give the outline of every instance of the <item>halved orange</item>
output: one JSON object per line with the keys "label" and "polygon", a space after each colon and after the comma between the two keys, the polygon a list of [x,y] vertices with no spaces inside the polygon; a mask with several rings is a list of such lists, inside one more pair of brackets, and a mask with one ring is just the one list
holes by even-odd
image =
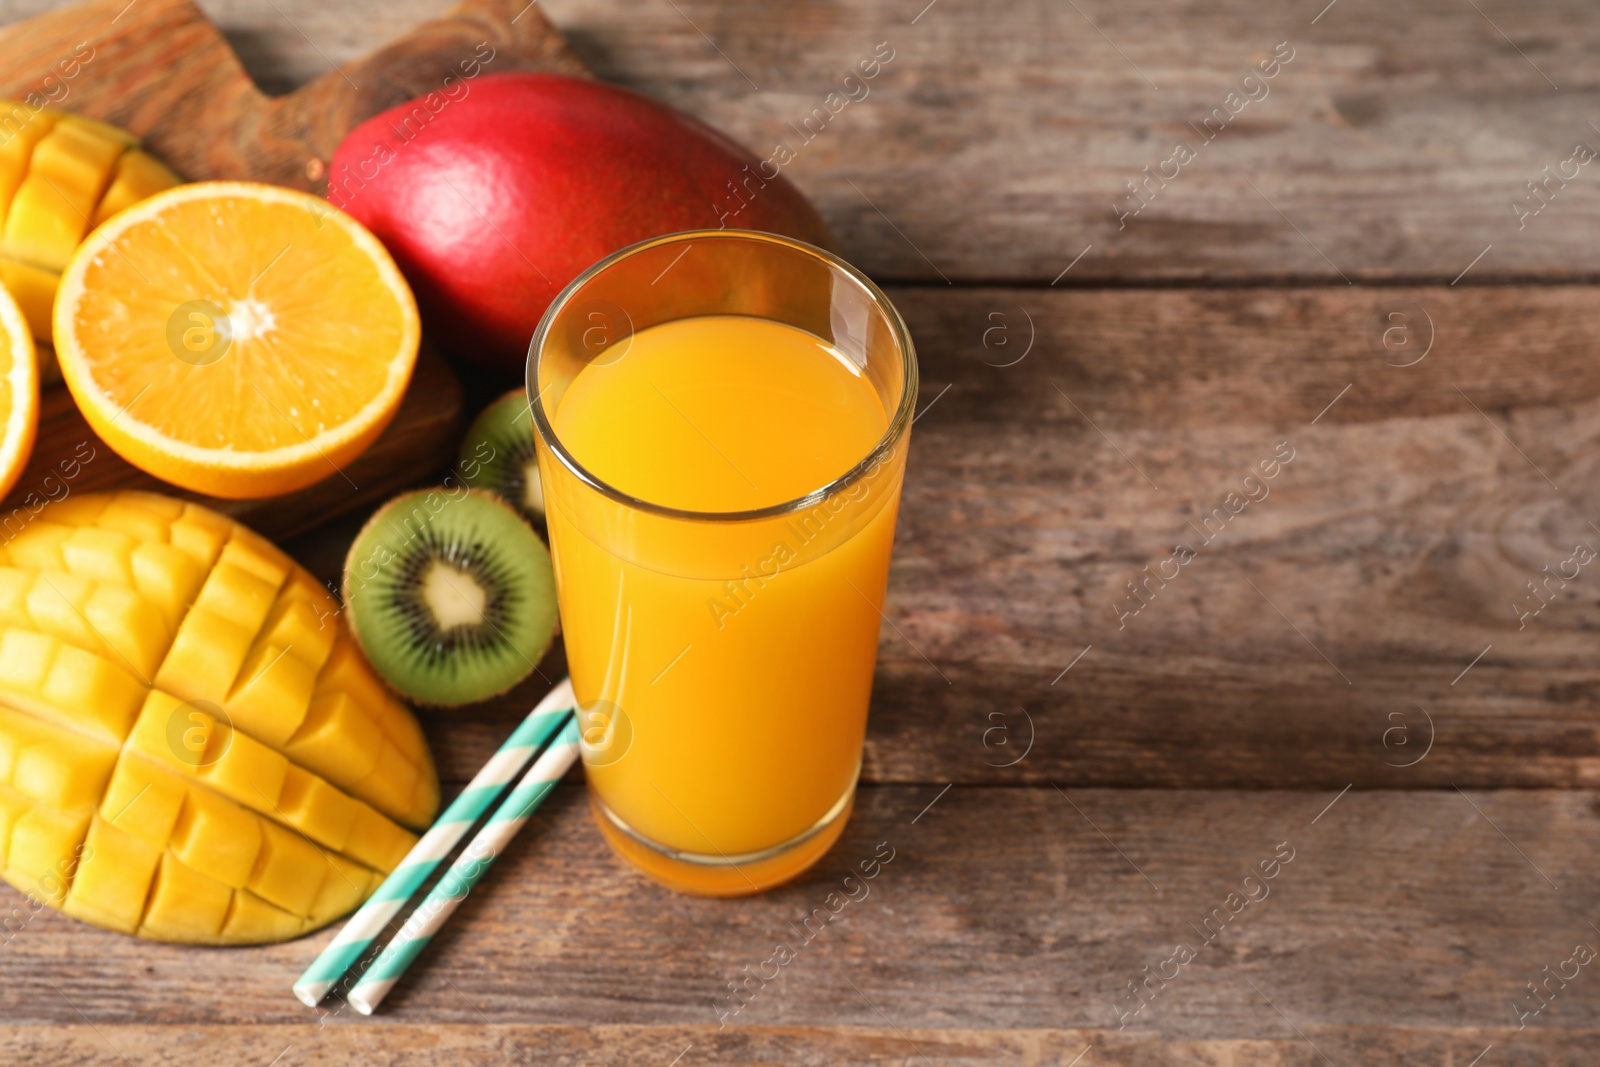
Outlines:
{"label": "halved orange", "polygon": [[6,289],[0,286],[0,497],[4,497],[15,484],[33,451],[39,414],[39,377],[34,344],[29,327],[17,303]]}
{"label": "halved orange", "polygon": [[290,189],[247,182],[200,182],[168,189],[111,218],[82,242],[63,272],[54,312],[54,340],[65,381],[92,428],[127,461],[176,485],[220,497],[243,498],[283,494],[336,475],[378,437],[398,409],[415,363],[421,331],[414,296],[388,253],[367,229],[318,198]]}

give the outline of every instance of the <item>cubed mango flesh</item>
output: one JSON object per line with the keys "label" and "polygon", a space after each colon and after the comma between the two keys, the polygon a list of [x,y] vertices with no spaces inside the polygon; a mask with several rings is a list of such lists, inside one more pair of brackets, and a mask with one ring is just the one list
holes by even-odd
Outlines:
{"label": "cubed mango flesh", "polygon": [[[35,339],[48,343],[52,336],[51,312],[60,272],[85,235],[112,215],[182,181],[176,174],[141,148],[137,137],[107,123],[18,101],[0,100],[0,281],[16,299]],[[41,349],[41,368],[49,382],[60,380],[50,349]]]}
{"label": "cubed mango flesh", "polygon": [[0,550],[0,871],[11,884],[67,914],[109,928],[156,939],[211,944],[248,943],[299,936],[357,906],[404,857],[438,807],[438,785],[431,757],[411,712],[390,697],[342,627],[333,602],[315,581],[269,543],[224,517],[187,502],[132,492],[72,497],[48,507]]}

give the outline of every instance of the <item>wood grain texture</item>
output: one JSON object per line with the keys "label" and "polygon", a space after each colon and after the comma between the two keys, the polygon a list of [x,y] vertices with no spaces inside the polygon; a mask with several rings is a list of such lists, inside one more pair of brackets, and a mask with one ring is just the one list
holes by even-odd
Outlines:
{"label": "wood grain texture", "polygon": [[[876,694],[873,770],[886,777],[1133,784],[1326,786],[1591,785],[1600,780],[1594,632],[1600,625],[1600,585],[1593,570],[1566,564],[1578,544],[1600,552],[1599,375],[1590,354],[1598,322],[1589,288],[1508,289],[1323,289],[1113,291],[1058,293],[900,291],[895,294],[922,346],[925,411],[916,426],[893,575]],[[1019,753],[983,744],[990,725],[1023,734],[1026,708],[1038,734],[1029,759],[1004,772],[988,768]],[[1380,343],[1391,313],[1409,317],[1410,345]],[[1259,469],[1286,441],[1296,457],[1268,480]],[[983,344],[984,331],[1009,322],[1010,345]],[[1030,314],[1038,335],[1027,358],[1020,357]],[[1168,562],[1181,543],[1196,555],[1182,567]],[[1572,580],[1541,583],[1559,568]]]}
{"label": "wood grain texture", "polygon": [[[1576,0],[1530,7],[1502,0],[1472,7],[1446,0],[1396,6],[1358,0],[1267,8],[1240,0],[1180,9],[1154,1],[1065,5],[1035,0],[996,7],[971,0],[903,3],[746,5],[720,0],[638,5],[618,0],[546,0],[515,25],[546,11],[596,73],[686,107],[766,155],[817,109],[880,41],[896,50],[865,98],[843,107],[784,169],[818,201],[851,258],[882,278],[1048,281],[1093,244],[1061,284],[1149,280],[1452,279],[1492,243],[1468,279],[1593,278],[1600,203],[1586,166],[1521,227],[1510,205],[1583,142],[1600,147],[1587,122],[1599,71],[1587,7]],[[330,5],[314,0],[203,0],[259,76],[281,90],[325,74],[415,21],[445,13],[448,0],[408,0],[392,5]],[[1224,102],[1252,62],[1287,40],[1296,56],[1143,210],[1119,229],[1127,182],[1153,170]],[[51,0],[3,0],[0,10],[15,17],[45,9]]]}
{"label": "wood grain texture", "polygon": [[[1036,1042],[1042,1063],[1065,1063],[1090,1040],[1098,1045],[1091,1063],[1170,1063],[1209,1047],[1217,1062],[1312,1064],[1286,1017],[1340,1064],[1394,1062],[1413,1052],[1461,1067],[1492,1041],[1499,1063],[1567,1063],[1600,1026],[1600,978],[1587,967],[1519,1032],[1509,1004],[1536,1002],[1523,986],[1600,937],[1589,924],[1600,861],[1600,816],[1591,797],[1573,792],[1367,792],[1335,793],[1118,790],[867,788],[842,842],[801,881],[760,897],[722,902],[674,895],[623,869],[604,848],[577,787],[560,789],[370,1022],[347,1015],[331,1000],[320,1023],[287,989],[333,931],[282,946],[214,951],[146,944],[47,913],[15,932],[0,955],[6,1038],[15,1044],[55,1026],[206,1028],[207,1037],[262,1065],[294,1042],[293,1062],[339,1062],[317,1042],[374,1041],[374,1047],[522,1059],[504,1041],[508,1026],[570,1058],[666,1064],[692,1040],[691,1062],[824,1062],[832,1049],[849,1058],[922,1062],[895,1031],[928,1037],[928,1059],[1009,1061],[1011,1048]],[[1119,1014],[1137,1005],[1126,989],[1183,943],[1198,953],[1118,1033]],[[545,1027],[658,1027],[659,1045],[637,1030],[543,1032]],[[770,977],[745,986],[743,1010],[727,989],[750,968]],[[1227,903],[1253,871],[1256,904]],[[185,1047],[156,1062],[218,1062]],[[764,965],[782,940],[795,952],[787,965]],[[864,881],[859,864],[876,856],[890,858]],[[1261,862],[1290,857],[1263,881]],[[1240,910],[1203,928],[1214,908]]]}
{"label": "wood grain texture", "polygon": [[[551,18],[600,77],[638,87],[701,115],[767,156],[782,141],[798,153],[785,170],[817,201],[850,258],[880,278],[1049,281],[1092,244],[1063,284],[1117,280],[1452,279],[1493,243],[1469,278],[1594,276],[1600,192],[1584,165],[1521,230],[1509,204],[1581,142],[1600,149],[1592,117],[1600,65],[1591,8],[1578,0],[1555,3],[1341,0],[1267,6],[1247,0],[1176,6],[1156,0],[994,3],[959,0],[749,5],[713,0],[641,5],[625,0],[548,0]],[[1295,57],[1207,143],[1197,131],[1254,64],[1285,40]],[[814,140],[794,131],[834,92],[863,91],[842,81],[882,41],[895,51],[863,99],[841,106]],[[1180,139],[1197,155],[1119,230],[1126,185],[1169,158]]]}
{"label": "wood grain texture", "polygon": [[[1597,323],[1588,288],[1334,290],[897,293],[923,347],[925,396],[952,387],[917,423],[888,611],[906,637],[885,633],[873,756],[879,774],[1034,780],[1052,776],[1088,783],[1445,786],[1455,783],[1593,785],[1597,777],[1594,633],[1600,590],[1589,571],[1543,594],[1552,603],[1524,621],[1513,607],[1580,543],[1600,550],[1594,442],[1600,430],[1600,379],[1589,356]],[[982,744],[993,724],[1022,736],[1027,709],[1039,737],[1027,761],[1003,773],[986,769],[1017,754]],[[1373,346],[1394,311],[1411,317],[1411,348]],[[1287,440],[1296,456],[1270,481],[1258,469]],[[983,346],[983,332],[1008,321],[1012,344]],[[1026,340],[1029,313],[1039,333],[1032,353],[1011,367]],[[1197,554],[1183,567],[1165,563],[1180,543]],[[1424,714],[1432,716],[1438,742],[1419,764],[1430,734]],[[1245,504],[1251,483],[1271,495]]]}
{"label": "wood grain texture", "polygon": [[0,1027],[0,1052],[37,1067],[62,1067],[128,1061],[152,1067],[193,1063],[267,1064],[275,1054],[298,1067],[341,1067],[354,1063],[380,1063],[390,1067],[500,1067],[508,1063],[535,1063],[552,1067],[661,1067],[681,1053],[680,1066],[899,1067],[927,1062],[944,1067],[991,1067],[997,1065],[1068,1067],[1088,1048],[1078,1067],[1327,1067],[1317,1049],[1337,1065],[1406,1063],[1436,1067],[1469,1067],[1473,1056],[1491,1047],[1519,1067],[1591,1067],[1600,1031],[1580,1030],[1532,1034],[1490,1027],[1430,1028],[1303,1028],[1307,1035],[1250,1040],[1191,1040],[1093,1030],[934,1029],[884,1026],[744,1027],[731,1033],[707,1026],[541,1025],[502,1023],[489,1028],[481,1024],[327,1027],[311,1025],[185,1026],[181,1043],[166,1027],[65,1025],[51,1028]]}

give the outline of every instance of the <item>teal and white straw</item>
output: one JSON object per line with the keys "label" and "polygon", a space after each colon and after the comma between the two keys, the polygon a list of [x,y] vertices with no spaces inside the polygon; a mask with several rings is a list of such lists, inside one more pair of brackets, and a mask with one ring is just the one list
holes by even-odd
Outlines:
{"label": "teal and white straw", "polygon": [[410,917],[347,996],[348,1003],[361,1013],[370,1015],[536,809],[579,757],[580,733],[577,718],[569,718],[554,742],[535,762],[516,787]]}
{"label": "teal and white straw", "polygon": [[570,680],[564,678],[530,713],[363,906],[351,918],[335,938],[292,987],[297,999],[314,1008],[362,957],[367,954],[386,926],[489,808],[541,747],[568,721],[575,702]]}

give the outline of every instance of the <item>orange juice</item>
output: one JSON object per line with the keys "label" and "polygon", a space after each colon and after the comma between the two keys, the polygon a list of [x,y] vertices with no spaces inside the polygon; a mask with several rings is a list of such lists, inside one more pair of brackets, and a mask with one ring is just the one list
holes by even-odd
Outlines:
{"label": "orange juice", "polygon": [[577,372],[558,397],[547,398],[554,434],[585,472],[622,494],[657,506],[651,514],[590,492],[579,476],[541,447],[540,456],[570,674],[595,747],[585,752],[586,773],[602,829],[613,844],[660,881],[695,892],[733,894],[763,888],[809,865],[842,830],[857,778],[905,453],[905,440],[851,485],[783,513],[712,524],[660,512],[723,513],[773,508],[817,492],[857,467],[884,438],[890,418],[863,366],[809,332],[769,319],[717,314],[669,321],[641,330]]}

